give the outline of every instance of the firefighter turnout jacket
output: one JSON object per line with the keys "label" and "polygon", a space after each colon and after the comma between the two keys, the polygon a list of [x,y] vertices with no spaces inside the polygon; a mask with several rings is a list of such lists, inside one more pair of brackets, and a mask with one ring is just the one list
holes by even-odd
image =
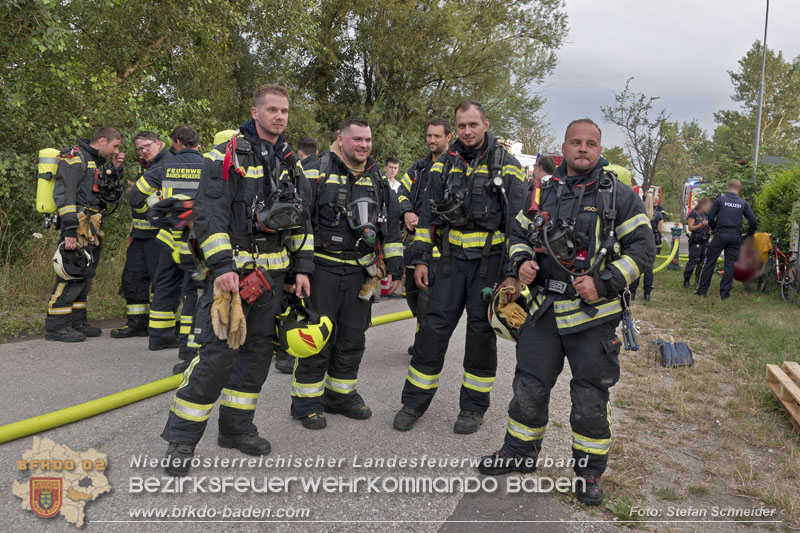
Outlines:
{"label": "firefighter turnout jacket", "polygon": [[[151,224],[147,218],[147,211],[149,208],[143,200],[140,203],[140,197],[143,192],[139,186],[145,171],[154,171],[159,168],[174,156],[165,146],[151,162],[140,161],[140,176],[129,194],[129,203],[131,203],[132,212],[133,234],[133,238],[150,238],[154,237],[159,233],[159,229]],[[147,182],[141,182],[147,188]],[[137,205],[132,205],[135,200]]]}
{"label": "firefighter turnout jacket", "polygon": [[[619,293],[643,272],[651,268],[655,258],[655,248],[649,221],[645,213],[643,203],[631,188],[623,185],[614,178],[613,187],[609,194],[616,196],[616,213],[611,212],[610,204],[604,209],[599,198],[600,182],[605,161],[602,157],[596,168],[588,175],[566,178],[566,163],[558,167],[551,180],[543,185],[539,213],[547,213],[550,220],[575,219],[575,233],[585,235],[585,241],[576,237],[576,242],[586,242],[586,248],[577,250],[576,257],[570,268],[574,272],[572,277],[552,263],[555,259],[543,252],[534,252],[529,237],[534,213],[520,211],[516,217],[511,236],[509,253],[515,274],[523,262],[535,258],[540,268],[533,283],[535,289],[529,301],[529,312],[536,318],[552,304],[559,334],[575,333],[606,322],[619,322],[622,310]],[[587,303],[576,294],[572,285],[572,279],[588,269],[599,251],[611,223],[619,246],[618,252],[605,257],[599,268],[593,275],[599,298]],[[607,209],[614,220],[606,220],[602,212]],[[527,194],[526,206],[530,205],[532,191]]]}
{"label": "firefighter turnout jacket", "polygon": [[[60,153],[53,194],[58,211],[62,232],[65,237],[77,237],[78,217],[79,213],[84,211],[89,215],[105,211],[106,205],[101,198],[94,190],[106,162],[90,144],[87,139],[79,139],[77,146],[68,148]],[[119,172],[121,177],[122,169],[114,169]]]}
{"label": "firefighter turnout jacket", "polygon": [[314,191],[314,207],[312,214],[315,230],[315,261],[319,266],[342,267],[344,272],[357,272],[376,260],[376,250],[366,248],[348,221],[347,206],[359,199],[370,199],[378,204],[378,217],[374,222],[378,234],[377,239],[387,267],[387,273],[398,279],[403,275],[403,252],[398,222],[400,215],[397,201],[374,159],[370,157],[367,161],[364,171],[355,177],[337,154],[330,152],[321,157],[318,180],[311,180]]}
{"label": "firefighter turnout jacket", "polygon": [[195,204],[194,228],[203,258],[214,277],[233,271],[240,271],[250,263],[273,272],[281,273],[288,272],[310,274],[313,270],[314,236],[309,218],[302,227],[269,233],[260,232],[254,227],[253,210],[259,199],[269,199],[281,184],[292,185],[302,199],[303,209],[307,210],[311,200],[311,190],[298,160],[282,135],[274,145],[257,137],[254,121],[250,120],[240,128],[240,132],[230,143],[220,144],[204,156],[208,159],[204,167]]}
{"label": "firefighter turnout jacket", "polygon": [[[493,254],[504,254],[506,247],[506,236],[511,217],[521,208],[521,201],[524,195],[524,174],[518,161],[498,144],[493,136],[486,132],[484,144],[479,153],[470,152],[459,140],[452,144],[445,155],[432,165],[429,172],[425,200],[419,207],[419,220],[412,248],[412,263],[429,265],[434,256],[434,242],[440,250],[443,260],[447,261],[453,248],[465,259],[484,259]],[[455,225],[444,217],[433,213],[431,206],[448,202],[463,202],[466,222],[462,225]],[[499,185],[491,183],[497,177],[501,178],[506,200],[502,196]],[[481,276],[487,277],[486,266],[481,267]],[[507,265],[503,265],[502,272],[507,273]],[[405,175],[401,182],[407,187]]]}

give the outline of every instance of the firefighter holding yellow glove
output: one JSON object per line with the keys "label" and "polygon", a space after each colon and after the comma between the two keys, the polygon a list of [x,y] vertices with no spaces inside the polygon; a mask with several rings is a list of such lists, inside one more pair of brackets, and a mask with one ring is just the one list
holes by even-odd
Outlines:
{"label": "firefighter holding yellow glove", "polygon": [[[604,497],[600,477],[605,470],[611,442],[609,390],[620,377],[618,355],[621,344],[615,333],[623,313],[621,292],[644,271],[652,267],[655,256],[655,246],[643,203],[629,187],[620,185],[615,176],[604,172],[607,161],[601,158],[600,129],[590,119],[580,119],[568,125],[563,146],[564,162],[542,189],[537,201],[536,190],[527,193],[524,210],[518,211],[511,232],[509,253],[515,276],[531,290],[525,326],[519,331],[513,399],[509,406],[507,427],[503,447],[492,455],[484,456],[479,465],[480,472],[487,475],[534,471],[547,424],[550,392],[567,358],[572,372],[570,386],[573,457],[576,461],[575,472],[586,483],[577,483],[576,497],[586,505],[599,505]],[[512,320],[523,316],[515,310],[510,310]]]}
{"label": "firefighter holding yellow glove", "polygon": [[294,273],[297,294],[310,294],[310,275],[313,269],[313,237],[308,209],[311,191],[298,160],[282,135],[288,120],[289,102],[287,90],[275,84],[260,86],[254,93],[252,117],[228,143],[218,145],[207,154],[194,207],[194,228],[199,251],[210,271],[208,282],[198,302],[194,331],[202,347],[185,372],[183,382],[176,392],[162,437],[169,442],[167,474],[186,475],[196,445],[204,431],[214,403],[221,395],[218,444],[251,455],[267,455],[271,450],[271,444],[259,434],[253,420],[258,397],[270,366],[276,317],[281,309],[280,291],[287,271]]}

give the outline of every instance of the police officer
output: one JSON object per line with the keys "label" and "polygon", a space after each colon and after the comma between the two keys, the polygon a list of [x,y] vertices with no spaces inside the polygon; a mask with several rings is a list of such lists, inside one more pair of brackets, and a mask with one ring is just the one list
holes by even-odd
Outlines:
{"label": "police officer", "polygon": [[402,247],[399,226],[399,206],[371,153],[372,135],[369,123],[363,119],[351,117],[343,120],[337,140],[321,159],[319,179],[312,183],[314,202],[312,213],[315,230],[314,276],[312,282],[312,297],[314,309],[334,321],[335,341],[327,343],[319,354],[297,360],[293,374],[291,415],[307,429],[323,429],[327,424],[324,412],[338,413],[353,419],[368,419],[372,413],[357,390],[358,369],[365,350],[365,333],[370,321],[371,296],[384,276],[378,252],[382,251],[386,273],[399,284],[402,273]]}
{"label": "police officer", "polygon": [[[161,245],[159,260],[153,284],[154,290],[150,311],[149,330],[149,349],[154,351],[182,346],[181,359],[188,360],[198,347],[191,349],[187,346],[194,311],[191,298],[180,317],[180,340],[175,336],[176,322],[175,314],[181,301],[181,295],[190,290],[191,278],[188,271],[179,267],[179,255],[174,253],[178,248],[181,241],[181,231],[161,229],[157,237]],[[137,209],[143,209],[154,197],[167,198],[180,194],[194,199],[205,159],[197,149],[199,145],[199,134],[190,126],[178,126],[170,134],[174,156],[160,167],[147,171],[137,181],[130,195],[131,204]]]}
{"label": "police officer", "polygon": [[[288,121],[289,101],[286,89],[275,83],[255,89],[251,112],[253,119],[242,125],[239,134],[228,143],[219,145],[208,153],[194,207],[194,229],[201,253],[210,271],[208,283],[199,301],[195,327],[197,339],[203,346],[184,374],[184,380],[177,390],[162,437],[170,443],[167,452],[170,461],[166,471],[169,475],[185,475],[196,444],[202,436],[213,405],[221,393],[218,444],[223,447],[236,448],[248,455],[266,455],[272,450],[269,442],[260,436],[253,421],[258,396],[270,367],[276,315],[281,305],[280,288],[289,269],[295,276],[296,294],[310,294],[309,275],[313,268],[313,238],[305,200],[309,199],[310,190],[299,162],[283,136]],[[257,282],[261,295],[252,294],[252,304],[243,299],[242,308],[246,323],[246,336],[242,347],[235,349],[215,335],[211,310],[219,296],[239,293],[240,278],[263,279],[268,283]]]}
{"label": "police officer", "polygon": [[[428,179],[427,197],[431,207],[421,210],[413,245],[414,278],[417,286],[428,293],[427,311],[415,339],[413,354],[402,393],[403,406],[394,419],[394,429],[408,432],[427,409],[437,389],[449,340],[465,308],[467,313],[467,327],[459,415],[454,427],[455,433],[466,434],[477,431],[489,406],[489,398],[497,367],[496,337],[487,317],[487,303],[482,300],[481,291],[498,283],[507,272],[505,257],[506,236],[511,214],[519,210],[524,192],[524,173],[518,161],[505,150],[488,131],[489,123],[481,103],[466,100],[455,108],[455,120],[458,139],[431,168]],[[433,263],[432,252],[434,241],[441,252],[441,259]]]}
{"label": "police officer", "polygon": [[[110,334],[111,338],[123,338],[148,336],[148,320],[152,281],[154,280],[160,254],[160,247],[156,238],[159,230],[149,222],[146,216],[148,205],[143,205],[138,209],[131,206],[132,216],[131,235],[126,253],[126,259],[122,274],[122,292],[126,300],[127,314],[126,324],[121,328],[111,330]],[[140,176],[147,170],[156,170],[173,156],[159,139],[156,133],[149,131],[142,131],[135,136],[133,140],[136,151],[140,159]]]}
{"label": "police officer", "polygon": [[742,218],[746,218],[748,222],[748,228],[747,235],[753,235],[757,228],[758,221],[749,203],[738,196],[742,183],[736,179],[731,179],[727,185],[727,191],[714,200],[708,212],[708,225],[714,231],[714,236],[707,248],[699,282],[695,294],[699,296],[706,296],[710,285],[717,258],[724,250],[724,273],[720,285],[720,293],[722,301],[728,298],[732,287],[735,262],[738,258],[741,245]]}
{"label": "police officer", "polygon": [[548,183],[542,187],[540,206],[536,209],[529,192],[526,208],[517,215],[510,241],[509,253],[519,280],[531,289],[527,321],[520,330],[517,348],[517,362],[504,444],[500,450],[481,459],[479,470],[488,475],[534,471],[547,423],[550,392],[567,358],[573,375],[570,383],[572,448],[576,474],[584,479],[585,487],[578,483],[577,497],[583,504],[600,505],[603,490],[600,478],[606,467],[611,438],[609,388],[617,382],[620,371],[618,356],[620,342],[614,334],[623,310],[618,294],[654,262],[655,250],[652,233],[642,202],[634,192],[603,171],[608,162],[601,157],[601,131],[591,119],[578,119],[568,126],[562,148],[564,160]]}
{"label": "police officer", "polygon": [[[421,322],[425,316],[428,298],[427,292],[419,289],[414,280],[414,269],[411,246],[419,219],[419,214],[424,210],[429,210],[426,200],[426,193],[429,173],[432,166],[446,152],[452,137],[451,126],[447,119],[440,117],[435,117],[428,122],[426,129],[426,143],[430,151],[427,156],[415,162],[407,171],[400,180],[400,187],[398,197],[402,216],[404,251],[404,263],[406,267],[405,282],[405,293],[408,306],[417,320],[417,332]],[[439,251],[435,247],[431,258],[435,260],[439,258]],[[408,347],[408,354],[413,355],[413,345]]]}
{"label": "police officer", "polygon": [[[307,180],[317,180],[319,175],[319,160],[317,146],[317,141],[311,137],[305,137],[298,142],[297,149],[299,159]],[[275,368],[282,373],[290,374],[293,372],[294,360],[290,354],[280,345],[275,345]],[[291,285],[294,281],[287,278],[287,285]]]}
{"label": "police officer", "polygon": [[699,199],[695,206],[689,213],[687,217],[687,223],[688,229],[691,233],[689,240],[689,257],[684,272],[684,288],[690,288],[690,282],[693,271],[698,281],[703,263],[703,258],[705,254],[709,239],[710,230],[708,224],[708,219],[707,215],[712,201],[708,197],[704,197]]}
{"label": "police officer", "polygon": [[[120,133],[112,127],[104,127],[96,130],[91,140],[79,139],[77,146],[68,148],[60,153],[53,193],[60,221],[61,235],[60,245],[66,250],[75,250],[78,245],[79,226],[92,233],[100,232],[99,217],[105,211],[107,202],[113,199],[104,195],[105,186],[101,188],[101,182],[111,173],[115,173],[117,182],[121,179],[124,154],[118,150],[122,141]],[[45,338],[52,341],[77,342],[103,334],[99,327],[89,326],[87,316],[87,299],[101,254],[101,236],[96,234],[97,244],[86,247],[92,258],[86,277],[81,279],[65,280],[57,276],[48,304],[48,311],[45,323]],[[106,168],[106,162],[110,157],[112,168]]]}

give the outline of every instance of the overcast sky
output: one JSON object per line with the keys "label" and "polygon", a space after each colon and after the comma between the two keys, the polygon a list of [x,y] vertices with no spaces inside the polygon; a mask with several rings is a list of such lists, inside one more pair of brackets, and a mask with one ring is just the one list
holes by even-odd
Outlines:
{"label": "overcast sky", "polygon": [[[623,135],[613,124],[601,123],[600,106],[613,102],[613,91],[621,92],[628,77],[635,77],[631,85],[636,91],[662,98],[655,104],[668,109],[672,120],[687,121],[696,118],[710,136],[715,128],[713,112],[722,109],[735,109],[737,105],[731,99],[732,87],[727,71],[737,69],[739,60],[756,40],[763,39],[766,0],[566,0],[569,32],[561,49],[557,51],[558,66],[541,91],[547,100],[543,111],[560,143],[565,126],[571,119],[586,116],[597,120],[603,130],[603,146],[623,145]],[[780,50],[788,60],[800,55],[800,0],[770,0],[768,48]]]}

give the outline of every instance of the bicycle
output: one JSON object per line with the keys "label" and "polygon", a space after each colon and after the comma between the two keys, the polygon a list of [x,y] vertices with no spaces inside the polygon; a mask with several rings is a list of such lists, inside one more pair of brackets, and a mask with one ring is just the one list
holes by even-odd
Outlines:
{"label": "bicycle", "polygon": [[762,275],[759,279],[757,288],[759,293],[763,294],[767,292],[769,288],[777,285],[780,291],[781,299],[787,302],[793,302],[796,298],[798,291],[798,284],[800,280],[798,276],[797,261],[792,251],[784,252],[780,249],[778,239],[775,239]]}

